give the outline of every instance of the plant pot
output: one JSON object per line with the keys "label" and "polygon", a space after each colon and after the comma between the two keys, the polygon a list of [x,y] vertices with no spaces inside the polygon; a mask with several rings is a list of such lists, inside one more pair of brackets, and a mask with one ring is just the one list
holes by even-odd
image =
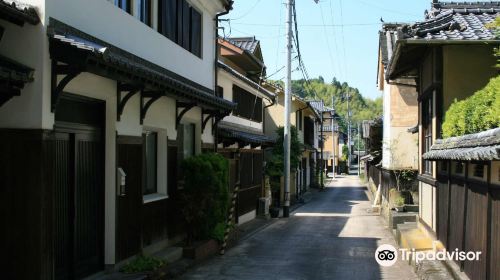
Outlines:
{"label": "plant pot", "polygon": [[193,244],[189,246],[187,246],[183,248],[183,255],[184,257],[196,260],[202,260],[207,258],[217,253],[219,249],[219,244],[216,240],[212,239],[208,240],[202,241],[200,241]]}
{"label": "plant pot", "polygon": [[279,216],[280,209],[277,207],[273,207],[269,209],[270,214],[271,218],[278,218]]}
{"label": "plant pot", "polygon": [[398,212],[405,212],[405,207],[403,206],[395,206],[394,209]]}

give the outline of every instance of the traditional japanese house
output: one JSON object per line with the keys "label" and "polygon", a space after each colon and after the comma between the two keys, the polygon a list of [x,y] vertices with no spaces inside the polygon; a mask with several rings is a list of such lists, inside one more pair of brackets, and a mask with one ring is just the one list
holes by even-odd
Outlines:
{"label": "traditional japanese house", "polygon": [[[496,60],[493,53],[500,41],[486,25],[500,15],[500,2],[445,2],[433,1],[431,9],[426,13],[425,21],[409,25],[405,25],[398,29],[398,38],[394,52],[386,71],[386,80],[395,80],[415,70],[419,107],[419,125],[418,129],[419,141],[419,225],[449,250],[481,251],[483,257],[478,261],[456,261],[458,265],[470,279],[499,279],[498,265],[500,249],[497,240],[499,235],[498,194],[496,190],[498,170],[498,152],[495,147],[498,136],[498,130],[453,139],[441,140],[444,114],[455,100],[462,100],[472,95],[487,84],[490,79],[499,74],[495,68]],[[491,152],[481,155],[483,149]]]}
{"label": "traditional japanese house", "polygon": [[[300,194],[307,190],[315,180],[317,158],[317,154],[319,150],[319,138],[318,129],[321,119],[316,102],[320,102],[323,109],[322,101],[307,101],[296,95],[292,95],[291,112],[291,125],[296,127],[299,141],[303,144],[303,149],[300,163],[297,170],[291,170],[291,175],[290,194],[292,202],[299,198]],[[284,103],[285,99],[283,89],[276,87],[277,92],[276,97],[276,103],[271,106],[267,106],[265,112],[265,134],[273,137],[277,137],[276,131],[280,127],[284,127]],[[280,195],[280,201],[283,201],[283,188]]]}
{"label": "traditional japanese house", "polygon": [[2,276],[6,279],[71,279],[82,278],[110,268],[141,252],[153,252],[182,239],[181,208],[178,198],[182,189],[180,163],[182,159],[206,150],[214,150],[216,142],[214,135],[216,124],[237,105],[215,95],[215,76],[216,18],[230,9],[232,1],[221,0],[203,1],[115,0],[31,1],[32,7],[15,1],[0,1],[0,25],[4,28],[0,53],[4,60],[1,69],[11,69],[9,77],[2,75],[0,117],[0,201],[3,226],[1,240],[4,255],[8,256]]}
{"label": "traditional japanese house", "polygon": [[261,85],[262,78],[265,74],[265,68],[259,41],[252,37],[245,38],[219,38],[218,43],[219,54],[217,83],[219,96],[238,104],[236,108],[230,115],[223,118],[218,126],[218,152],[230,159],[231,165],[231,184],[233,192],[235,184],[239,181],[239,187],[237,191],[236,213],[235,217],[238,224],[244,223],[256,217],[259,198],[263,196],[263,173],[264,149],[273,144],[274,139],[264,134],[264,106],[275,103],[275,94]]}
{"label": "traditional japanese house", "polygon": [[[379,50],[377,78],[378,89],[383,93],[383,140],[382,159],[380,167],[381,177],[381,202],[382,210],[388,217],[390,208],[389,189],[394,188],[404,191],[412,191],[412,187],[416,188],[414,182],[405,182],[404,186],[396,180],[396,173],[408,172],[414,172],[418,170],[418,135],[407,130],[414,128],[418,122],[418,111],[417,86],[414,78],[416,75],[416,68],[393,80],[385,80],[387,68],[395,50],[396,43],[400,35],[399,30],[404,25],[396,23],[384,23],[379,34]],[[405,203],[412,203],[409,195]]]}

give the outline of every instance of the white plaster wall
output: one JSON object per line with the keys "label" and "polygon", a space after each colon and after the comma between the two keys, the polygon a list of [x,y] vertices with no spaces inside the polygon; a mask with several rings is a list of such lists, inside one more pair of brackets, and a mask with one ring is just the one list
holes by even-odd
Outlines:
{"label": "white plaster wall", "polygon": [[429,226],[435,229],[435,215],[434,210],[435,204],[434,200],[435,196],[434,187],[422,182],[419,182],[419,194],[420,196],[419,200],[420,204],[419,206],[420,218]]}
{"label": "white plaster wall", "polygon": [[[202,58],[197,57],[168,39],[164,36],[141,22],[131,15],[114,6],[112,2],[101,0],[46,0],[47,18],[52,17],[132,53],[209,88],[213,88],[214,82],[214,57],[215,27],[214,22],[215,10],[210,11],[211,4],[219,1],[191,1],[198,10],[202,12],[203,22]],[[153,13],[153,19],[157,14]]]}
{"label": "white plaster wall", "polygon": [[388,84],[384,80],[385,86],[384,84],[383,99],[383,134],[382,147],[383,145],[382,154],[382,166],[385,168],[390,168],[392,155],[391,154],[391,112],[390,108],[391,102],[391,89],[392,85]]}
{"label": "white plaster wall", "polygon": [[[35,70],[34,75],[34,81],[26,84],[24,88],[21,92],[21,96],[14,97],[9,101],[0,107],[0,128],[42,128],[44,114],[42,108],[47,107],[50,109],[50,100],[42,93],[50,91],[50,72],[45,60],[45,55],[48,51],[46,40],[45,30],[42,23],[35,26],[27,23],[22,27],[13,24],[4,20],[0,20],[0,25],[5,28],[2,40],[0,42],[0,54],[10,58]],[[29,2],[37,7],[37,11],[42,17],[45,13],[45,8],[43,4],[44,0],[32,0]]]}

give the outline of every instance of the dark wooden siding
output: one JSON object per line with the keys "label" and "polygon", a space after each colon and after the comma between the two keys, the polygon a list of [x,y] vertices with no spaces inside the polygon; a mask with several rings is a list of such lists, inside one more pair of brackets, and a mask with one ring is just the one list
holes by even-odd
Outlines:
{"label": "dark wooden siding", "polygon": [[47,141],[50,132],[39,130],[22,130],[0,129],[0,219],[3,225],[0,231],[0,246],[3,256],[2,279],[52,279],[53,264],[51,212],[52,208],[52,192],[50,171],[52,162],[49,157],[51,146]]}
{"label": "dark wooden siding", "polygon": [[453,250],[458,249],[460,252],[463,248],[462,244],[463,242],[464,215],[465,197],[465,188],[463,185],[459,185],[453,182],[450,186],[450,201],[452,201],[450,208],[450,214],[449,221],[450,219],[448,238],[448,250]]}
{"label": "dark wooden siding", "polygon": [[490,238],[491,238],[490,245],[489,275],[491,280],[500,280],[500,217],[500,188],[490,190],[491,202],[491,210],[490,223],[491,221]]}
{"label": "dark wooden siding", "polygon": [[69,134],[58,134],[52,143],[53,150],[54,166],[53,172],[54,194],[54,239],[59,241],[54,243],[55,259],[54,261],[55,273],[61,280],[69,277],[69,262],[71,258],[71,252],[69,249],[71,245],[69,230],[70,226],[69,221],[69,200],[71,196],[69,185],[70,181],[69,171],[70,149]]}
{"label": "dark wooden siding", "polygon": [[488,198],[486,192],[487,189],[476,185],[469,184],[467,199],[467,208],[465,228],[465,251],[482,252],[482,255],[479,261],[464,261],[464,270],[471,280],[475,280],[486,279],[486,266],[487,244],[487,236]]}
{"label": "dark wooden siding", "polygon": [[177,146],[173,145],[168,146],[167,158],[168,162],[167,163],[168,169],[167,173],[168,187],[168,193],[169,197],[167,206],[168,210],[167,220],[168,236],[172,238],[183,233],[184,232],[184,228],[182,212],[182,205],[181,205],[178,187],[178,150]]}
{"label": "dark wooden siding", "polygon": [[438,195],[438,204],[437,231],[438,239],[446,246],[448,240],[447,236],[448,232],[448,218],[449,196],[449,192],[450,190],[448,182],[440,182],[437,189]]}
{"label": "dark wooden siding", "polygon": [[116,257],[118,262],[139,253],[141,248],[141,225],[142,191],[142,137],[129,137],[119,136],[117,139],[117,166],[123,169],[126,175],[126,195],[117,197],[117,214],[116,243]]}
{"label": "dark wooden siding", "polygon": [[143,246],[147,246],[167,238],[168,236],[167,229],[167,225],[168,209],[167,198],[162,200],[156,201],[144,204],[142,209],[143,241]]}

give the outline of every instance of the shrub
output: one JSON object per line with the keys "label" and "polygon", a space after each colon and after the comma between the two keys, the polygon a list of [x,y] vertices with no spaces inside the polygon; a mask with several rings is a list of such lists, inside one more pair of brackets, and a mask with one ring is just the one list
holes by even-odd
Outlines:
{"label": "shrub", "polygon": [[461,101],[455,101],[450,107],[446,113],[444,122],[442,128],[444,137],[462,136],[460,135],[475,133],[493,128],[500,127],[500,76],[497,77],[492,78],[485,88],[481,89],[473,95]]}
{"label": "shrub", "polygon": [[220,239],[220,233],[225,230],[225,223],[227,211],[229,204],[228,177],[228,171],[229,165],[227,160],[222,155],[211,153],[205,153],[184,160],[183,165],[185,185],[182,196],[183,204],[183,214],[186,224],[189,244],[194,240],[201,240],[213,237]]}
{"label": "shrub", "polygon": [[140,256],[139,256],[122,267],[120,270],[121,271],[125,273],[135,273],[140,272],[153,271],[161,267],[166,264],[163,260],[156,258],[148,256],[144,256],[142,255]]}
{"label": "shrub", "polygon": [[[276,131],[278,137],[276,141],[276,144],[273,148],[272,156],[267,162],[265,171],[266,175],[270,176],[271,180],[275,182],[275,179],[279,179],[283,174],[284,168],[284,127],[279,127]],[[292,170],[296,169],[299,165],[301,158],[303,146],[298,138],[298,134],[297,130],[295,126],[291,126],[290,161],[290,169]]]}

